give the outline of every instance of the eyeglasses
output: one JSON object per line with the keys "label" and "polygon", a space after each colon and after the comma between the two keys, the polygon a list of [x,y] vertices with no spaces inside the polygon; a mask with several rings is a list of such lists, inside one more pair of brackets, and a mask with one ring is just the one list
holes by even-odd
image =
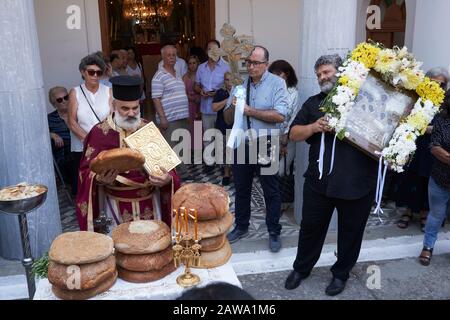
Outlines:
{"label": "eyeglasses", "polygon": [[69,99],[69,95],[66,95],[66,96],[59,98],[56,99],[56,102],[61,103],[64,101],[62,100],[68,101]]}
{"label": "eyeglasses", "polygon": [[246,60],[245,62],[247,67],[249,67],[253,65],[253,66],[257,67],[263,64],[265,64],[268,62],[266,61],[263,62],[259,61]]}
{"label": "eyeglasses", "polygon": [[89,70],[86,70],[89,76],[93,77],[93,76],[97,75],[97,77],[102,77],[103,75],[103,71],[99,70],[87,69]]}

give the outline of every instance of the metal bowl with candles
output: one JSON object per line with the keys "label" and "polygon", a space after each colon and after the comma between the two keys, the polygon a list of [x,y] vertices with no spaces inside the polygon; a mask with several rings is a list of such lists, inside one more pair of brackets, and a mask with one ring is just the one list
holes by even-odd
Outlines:
{"label": "metal bowl with candles", "polygon": [[14,186],[6,187],[0,190],[0,211],[10,214],[23,214],[33,210],[37,208],[45,202],[48,190],[47,186],[36,184],[38,185],[30,185],[25,183],[21,183]]}

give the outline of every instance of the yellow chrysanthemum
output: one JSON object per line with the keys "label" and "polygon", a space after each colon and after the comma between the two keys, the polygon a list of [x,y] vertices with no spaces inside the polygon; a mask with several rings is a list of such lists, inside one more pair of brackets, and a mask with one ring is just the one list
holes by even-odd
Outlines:
{"label": "yellow chrysanthemum", "polygon": [[360,88],[361,85],[359,81],[352,79],[350,79],[347,84],[347,88],[348,87],[354,92],[355,96],[357,96],[359,92]]}
{"label": "yellow chrysanthemum", "polygon": [[346,75],[342,76],[339,80],[339,84],[344,85],[342,86],[346,86],[347,85],[349,81],[349,77]]}
{"label": "yellow chrysanthemum", "polygon": [[378,47],[371,45],[367,43],[362,43],[357,46],[355,50],[352,51],[351,58],[353,60],[361,63],[365,65],[368,69],[372,69],[375,66],[378,55],[380,51]]}
{"label": "yellow chrysanthemum", "polygon": [[407,118],[407,123],[415,128],[423,135],[426,131],[429,124],[429,123],[425,117],[419,112]]}
{"label": "yellow chrysanthemum", "polygon": [[361,84],[360,83],[358,80],[353,79],[346,75],[345,75],[340,78],[339,79],[338,81],[340,85],[350,88],[354,93],[356,96],[358,95]]}
{"label": "yellow chrysanthemum", "polygon": [[424,100],[422,101],[430,100],[435,106],[439,106],[443,103],[445,95],[445,92],[440,86],[437,82],[431,80],[427,77],[425,77],[423,81],[417,86],[416,91],[419,96]]}
{"label": "yellow chrysanthemum", "polygon": [[418,86],[423,82],[424,77],[423,73],[417,72],[413,70],[409,69],[406,69],[400,73],[401,78],[402,77],[403,81],[403,85],[405,89],[410,90],[416,90]]}
{"label": "yellow chrysanthemum", "polygon": [[384,49],[386,50],[381,50],[378,55],[374,69],[378,72],[382,74],[384,74],[390,71],[394,71],[395,67],[394,66],[395,64],[399,65],[395,51],[394,51],[390,49]]}

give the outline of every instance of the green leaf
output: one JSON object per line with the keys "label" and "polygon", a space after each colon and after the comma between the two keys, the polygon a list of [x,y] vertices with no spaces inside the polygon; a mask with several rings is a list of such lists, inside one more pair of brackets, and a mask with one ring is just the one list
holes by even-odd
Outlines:
{"label": "green leaf", "polygon": [[393,4],[393,0],[385,0],[385,2],[388,8]]}
{"label": "green leaf", "polygon": [[338,139],[343,140],[345,137],[346,130],[345,132],[345,130],[341,130],[338,134]]}
{"label": "green leaf", "polygon": [[48,253],[46,253],[39,259],[34,262],[32,266],[32,272],[36,277],[41,278],[47,278],[48,276],[48,266],[49,262]]}

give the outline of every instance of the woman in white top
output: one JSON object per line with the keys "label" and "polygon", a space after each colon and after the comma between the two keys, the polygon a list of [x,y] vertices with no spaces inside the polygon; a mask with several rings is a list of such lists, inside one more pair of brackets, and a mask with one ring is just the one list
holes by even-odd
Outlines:
{"label": "woman in white top", "polygon": [[79,162],[83,151],[83,141],[92,128],[97,124],[105,120],[112,111],[112,92],[110,88],[100,83],[100,81],[106,69],[105,63],[97,54],[91,54],[82,59],[79,66],[79,70],[85,83],[72,89],[69,94],[69,105],[68,126],[71,132],[71,151],[77,166],[79,166]]}
{"label": "woman in white top", "polygon": [[143,91],[142,96],[140,100],[141,108],[141,112],[143,115],[143,108],[145,104],[146,94],[145,96],[146,89],[145,85],[146,81],[145,80],[145,76],[142,65],[139,61],[137,52],[135,48],[130,46],[127,50],[128,56],[128,60],[127,64],[126,71],[128,75],[133,76],[140,77],[143,81]]}
{"label": "woman in white top", "polygon": [[290,173],[290,169],[295,157],[295,143],[288,140],[287,136],[289,129],[299,110],[298,95],[298,91],[297,87],[298,81],[295,71],[291,65],[286,60],[277,60],[272,63],[269,68],[269,72],[278,75],[286,81],[288,96],[287,115],[286,113],[285,121],[280,126],[281,133],[280,164],[279,176],[283,176]]}
{"label": "woman in white top", "polygon": [[143,79],[144,77],[142,65],[138,60],[137,53],[136,49],[132,47],[128,48],[127,47],[128,58],[128,62],[126,70],[128,75],[141,77]]}

